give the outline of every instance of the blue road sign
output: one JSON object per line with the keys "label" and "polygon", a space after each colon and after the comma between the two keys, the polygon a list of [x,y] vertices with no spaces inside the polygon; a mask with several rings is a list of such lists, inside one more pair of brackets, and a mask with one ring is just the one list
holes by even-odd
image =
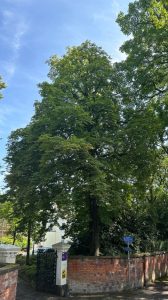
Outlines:
{"label": "blue road sign", "polygon": [[133,237],[131,236],[125,236],[124,235],[123,240],[126,244],[132,244],[133,242]]}

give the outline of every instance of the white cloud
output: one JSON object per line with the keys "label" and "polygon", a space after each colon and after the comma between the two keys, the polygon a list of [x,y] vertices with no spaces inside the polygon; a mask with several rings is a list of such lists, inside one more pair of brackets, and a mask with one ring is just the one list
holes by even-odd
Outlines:
{"label": "white cloud", "polygon": [[12,11],[8,10],[4,10],[3,13],[3,17],[2,22],[3,26],[8,26],[12,19],[13,19],[13,15]]}
{"label": "white cloud", "polygon": [[23,39],[28,30],[28,25],[25,19],[19,14],[11,10],[4,10],[2,16],[2,25],[0,38],[0,42],[6,45],[11,53],[10,58],[8,61],[4,62],[3,68],[5,72],[7,75],[8,79],[12,77],[14,74],[16,69],[17,61],[19,57],[19,53],[21,48],[23,45]]}
{"label": "white cloud", "polygon": [[9,117],[12,117],[10,116],[17,112],[17,108],[14,107],[6,104],[6,105],[2,107],[1,105],[0,110],[0,124],[1,126],[5,126],[7,124]]}
{"label": "white cloud", "polygon": [[18,23],[16,29],[14,36],[12,45],[15,50],[18,51],[20,49],[22,41],[22,38],[27,31],[28,27],[26,23],[22,21]]}
{"label": "white cloud", "polygon": [[7,73],[10,78],[14,75],[16,67],[15,61],[11,62],[7,61],[9,62],[4,62],[3,64],[3,68],[5,72],[6,73]]}
{"label": "white cloud", "polygon": [[117,17],[118,13],[120,12],[121,8],[119,4],[116,0],[112,0],[111,4],[108,8],[108,9],[103,10],[100,12],[98,12],[93,15],[93,19],[96,21],[110,22],[114,22],[114,21]]}
{"label": "white cloud", "polygon": [[3,36],[7,37],[4,39],[7,41],[8,41],[9,46],[15,50],[15,52],[20,49],[22,37],[24,36],[28,29],[28,25],[22,16],[18,15],[18,14],[13,12],[9,10],[5,10],[3,13],[2,20],[2,26]]}
{"label": "white cloud", "polygon": [[112,6],[113,14],[117,17],[119,13],[122,9],[122,8],[116,0],[112,0]]}

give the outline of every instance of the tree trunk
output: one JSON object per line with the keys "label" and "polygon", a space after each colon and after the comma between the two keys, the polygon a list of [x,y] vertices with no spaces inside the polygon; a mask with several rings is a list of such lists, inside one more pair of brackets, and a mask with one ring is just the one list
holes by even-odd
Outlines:
{"label": "tree trunk", "polygon": [[34,241],[33,244],[32,255],[34,255],[34,249],[35,251],[34,246]]}
{"label": "tree trunk", "polygon": [[30,263],[30,248],[31,234],[31,223],[29,220],[28,225],[28,229],[27,244],[27,250],[26,261],[26,265],[29,265]]}
{"label": "tree trunk", "polygon": [[90,251],[90,255],[99,256],[100,242],[100,232],[99,215],[99,208],[97,202],[97,200],[93,198],[90,198],[90,224],[91,238]]}
{"label": "tree trunk", "polygon": [[15,245],[16,237],[16,232],[17,234],[16,228],[16,226],[13,232],[13,240],[12,244]]}

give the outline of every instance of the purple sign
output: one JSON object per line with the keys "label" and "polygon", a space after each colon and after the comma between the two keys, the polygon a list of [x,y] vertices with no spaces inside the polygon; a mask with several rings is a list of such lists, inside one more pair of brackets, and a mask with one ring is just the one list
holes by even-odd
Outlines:
{"label": "purple sign", "polygon": [[68,252],[63,252],[62,255],[62,261],[66,261],[68,256],[67,253]]}

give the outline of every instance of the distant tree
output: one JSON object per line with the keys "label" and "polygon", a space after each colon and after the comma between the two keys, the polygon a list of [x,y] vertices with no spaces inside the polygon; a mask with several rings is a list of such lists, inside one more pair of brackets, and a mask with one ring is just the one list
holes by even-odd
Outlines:
{"label": "distant tree", "polygon": [[11,201],[7,201],[0,203],[0,219],[2,220],[4,219],[6,221],[8,230],[7,233],[11,235],[13,239],[12,243],[14,246],[16,239],[17,231],[19,224],[19,218],[16,217],[14,213],[13,204]]}
{"label": "distant tree", "polygon": [[[1,75],[0,77],[0,90],[6,87],[5,83],[3,81]],[[2,94],[0,92],[0,98],[2,98]]]}
{"label": "distant tree", "polygon": [[9,188],[8,193],[9,197],[11,197],[14,212],[14,216],[20,220],[17,227],[17,232],[25,234],[27,237],[27,250],[26,263],[29,264],[30,247],[31,243],[31,237],[35,241],[41,240],[46,231],[47,223],[51,220],[50,216],[53,209],[52,207],[50,211],[48,209],[49,205],[45,198],[41,201],[44,194],[40,189],[39,168],[39,164],[38,149],[33,139],[34,137],[31,130],[31,126],[29,126],[24,129],[20,129],[13,132],[12,133],[9,139],[8,146],[8,153],[6,159],[7,164],[8,163],[8,167],[9,174],[6,176],[7,188]]}

